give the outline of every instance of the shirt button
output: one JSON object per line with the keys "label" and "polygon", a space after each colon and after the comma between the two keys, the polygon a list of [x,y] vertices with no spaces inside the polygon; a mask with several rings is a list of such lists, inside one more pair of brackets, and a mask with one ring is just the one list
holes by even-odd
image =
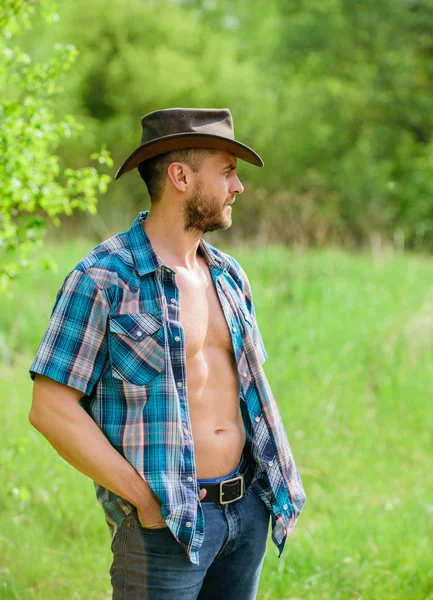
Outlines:
{"label": "shirt button", "polygon": [[284,510],[287,510],[288,509],[288,505],[286,504],[284,504],[283,507]]}
{"label": "shirt button", "polygon": [[[188,481],[192,481],[193,479],[190,475],[187,479]],[[287,506],[286,507],[287,509]]]}
{"label": "shirt button", "polygon": [[237,332],[237,328],[235,327],[233,327],[232,330],[235,334]]}
{"label": "shirt button", "polygon": [[179,336],[175,336],[174,340],[175,338],[175,341],[180,341],[181,338]]}
{"label": "shirt button", "polygon": [[260,421],[260,417],[258,416],[256,416],[255,419],[256,422],[259,422]]}
{"label": "shirt button", "polygon": [[143,334],[142,333],[139,329],[136,333],[137,337],[139,337]]}
{"label": "shirt button", "polygon": [[270,466],[274,465],[273,464],[273,461],[269,461],[268,464]]}
{"label": "shirt button", "polygon": [[247,372],[244,372],[243,375],[243,377],[247,377]]}
{"label": "shirt button", "polygon": [[191,522],[186,522],[186,527],[191,527]]}
{"label": "shirt button", "polygon": [[183,383],[179,381],[178,383],[177,381],[177,386],[180,387],[182,387]]}
{"label": "shirt button", "polygon": [[177,302],[175,298],[171,298],[171,303],[176,304]]}

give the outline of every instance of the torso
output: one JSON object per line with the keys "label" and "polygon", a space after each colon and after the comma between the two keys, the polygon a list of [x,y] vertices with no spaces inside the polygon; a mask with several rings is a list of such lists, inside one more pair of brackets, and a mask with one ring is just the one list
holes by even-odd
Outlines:
{"label": "torso", "polygon": [[197,260],[201,268],[194,274],[176,266],[176,282],[179,288],[180,306],[180,320],[184,330],[186,343],[186,361],[188,402],[193,436],[197,478],[213,478],[228,474],[239,464],[246,437],[240,406],[240,383],[229,330],[207,263],[201,255],[197,254]]}

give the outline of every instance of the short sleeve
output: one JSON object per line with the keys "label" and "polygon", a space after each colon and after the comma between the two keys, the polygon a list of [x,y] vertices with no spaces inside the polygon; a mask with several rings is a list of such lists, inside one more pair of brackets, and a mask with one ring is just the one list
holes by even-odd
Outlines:
{"label": "short sleeve", "polygon": [[29,371],[32,379],[38,374],[46,375],[54,380],[83,392],[86,396],[90,395],[102,372],[107,359],[107,338],[106,334],[109,306],[103,290],[99,289],[93,279],[77,268],[69,274],[58,292],[48,325]]}

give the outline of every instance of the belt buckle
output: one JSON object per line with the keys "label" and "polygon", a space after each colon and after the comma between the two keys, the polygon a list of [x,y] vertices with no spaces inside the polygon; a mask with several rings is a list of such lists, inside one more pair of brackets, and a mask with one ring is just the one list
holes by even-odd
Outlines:
{"label": "belt buckle", "polygon": [[[243,497],[244,487],[244,479],[242,474],[231,479],[220,482],[219,494],[220,498],[219,499],[221,504],[224,504],[231,503],[238,500]],[[240,495],[237,497],[231,500],[225,501],[222,499],[224,492],[222,491],[222,487],[224,484],[233,482],[238,480],[242,481],[241,482],[241,488]]]}

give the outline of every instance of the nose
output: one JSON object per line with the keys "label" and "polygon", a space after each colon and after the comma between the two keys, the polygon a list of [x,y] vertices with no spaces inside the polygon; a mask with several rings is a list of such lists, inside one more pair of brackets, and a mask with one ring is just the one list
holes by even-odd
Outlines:
{"label": "nose", "polygon": [[235,180],[232,185],[231,190],[232,193],[241,194],[244,190],[244,188],[239,178],[239,177],[236,176]]}

